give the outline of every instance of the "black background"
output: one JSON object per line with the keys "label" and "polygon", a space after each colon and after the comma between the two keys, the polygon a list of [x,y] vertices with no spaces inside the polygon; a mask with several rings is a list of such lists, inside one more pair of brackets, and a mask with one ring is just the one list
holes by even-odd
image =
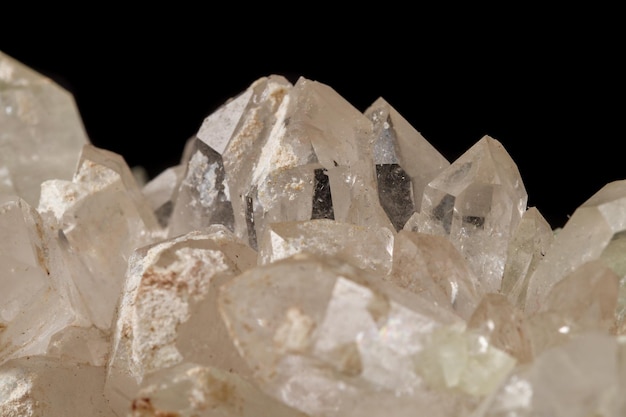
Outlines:
{"label": "black background", "polygon": [[146,14],[127,16],[125,11],[100,16],[101,10],[84,11],[80,18],[36,24],[17,15],[12,26],[0,29],[0,50],[54,79],[73,93],[92,143],[122,154],[130,165],[143,165],[151,176],[178,162],[185,140],[195,133],[204,117],[259,77],[279,73],[294,82],[301,76],[328,84],[360,110],[365,110],[379,95],[385,98],[451,162],[487,133],[500,141],[517,163],[529,196],[529,206],[537,206],[553,227],[562,226],[574,210],[607,182],[626,178],[623,145],[623,64],[622,24],[613,22],[611,10],[593,14],[581,9],[575,13],[516,10],[501,17],[467,18],[464,10],[450,10],[435,17],[389,6],[376,8],[367,18],[356,15],[339,16],[333,11],[292,10],[282,14],[272,8],[261,14],[247,10],[197,12],[190,10],[182,17],[164,9],[157,19]]}

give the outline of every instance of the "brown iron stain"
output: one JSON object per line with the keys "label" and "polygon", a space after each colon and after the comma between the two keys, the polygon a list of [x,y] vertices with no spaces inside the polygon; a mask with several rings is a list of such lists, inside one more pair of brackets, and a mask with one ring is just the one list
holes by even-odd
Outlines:
{"label": "brown iron stain", "polygon": [[[46,250],[38,245],[35,245],[37,260],[38,264],[43,268],[47,275],[50,275],[49,268],[47,262]],[[44,241],[44,234],[41,223],[35,220],[36,231],[40,241],[43,243]]]}
{"label": "brown iron stain", "polygon": [[203,273],[205,264],[197,259],[196,261],[186,274],[181,275],[175,271],[160,271],[156,270],[152,267],[148,268],[144,273],[142,279],[142,284],[140,288],[149,293],[149,287],[156,287],[169,290],[173,289],[178,292],[186,292],[191,296],[200,295],[204,295],[199,286],[193,284],[196,280],[189,278],[196,278]]}
{"label": "brown iron stain", "polygon": [[155,409],[153,404],[151,402],[150,398],[146,397],[144,397],[133,400],[131,407],[132,415],[134,417],[180,417],[180,413],[169,411],[163,411]]}
{"label": "brown iron stain", "polygon": [[177,273],[173,271],[165,272],[156,272],[153,268],[149,268],[143,275],[142,280],[142,284],[140,288],[147,292],[151,292],[150,287],[157,287],[165,289],[170,289],[174,288],[177,290],[182,290],[186,288],[187,284],[184,280],[180,280]]}
{"label": "brown iron stain", "polygon": [[209,396],[214,404],[220,404],[227,405],[235,407],[238,399],[240,399],[236,391],[237,391],[235,386],[224,381],[222,381],[209,375],[209,384],[211,388],[209,392]]}

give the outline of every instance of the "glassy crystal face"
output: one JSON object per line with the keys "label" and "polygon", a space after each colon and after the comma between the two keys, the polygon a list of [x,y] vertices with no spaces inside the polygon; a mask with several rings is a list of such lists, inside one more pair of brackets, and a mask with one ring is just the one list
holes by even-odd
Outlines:
{"label": "glassy crystal face", "polygon": [[0,52],[0,416],[97,416],[130,417],[180,416],[375,417],[425,415],[439,417],[624,417],[626,404],[626,181],[609,183],[576,210],[562,230],[554,231],[535,207],[528,207],[522,176],[501,142],[485,135],[455,161],[449,162],[382,97],[362,112],[326,84],[300,77],[294,84],[278,74],[262,77],[207,117],[187,144],[179,163],[140,186],[122,156],[91,145],[84,134],[70,94]]}

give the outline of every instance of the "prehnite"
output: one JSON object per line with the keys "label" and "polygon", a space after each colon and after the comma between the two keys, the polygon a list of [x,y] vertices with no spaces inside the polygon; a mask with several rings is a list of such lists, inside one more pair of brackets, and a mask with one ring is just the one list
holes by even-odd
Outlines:
{"label": "prehnite", "polygon": [[0,52],[0,415],[13,417],[150,416],[499,417],[624,417],[626,408],[626,180],[609,183],[577,209],[562,229],[554,231],[535,207],[527,207],[527,195],[519,170],[499,141],[486,135],[451,164],[381,97],[362,113],[325,84],[301,77],[294,85],[278,74],[261,78],[206,118],[176,164],[145,184],[138,182],[122,156],[90,144],[70,93]]}

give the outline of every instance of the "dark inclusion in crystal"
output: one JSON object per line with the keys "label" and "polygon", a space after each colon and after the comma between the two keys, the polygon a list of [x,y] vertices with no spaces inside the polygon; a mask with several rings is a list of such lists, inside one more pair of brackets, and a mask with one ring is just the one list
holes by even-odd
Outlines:
{"label": "dark inclusion in crystal", "polygon": [[311,219],[329,219],[334,220],[334,212],[330,185],[328,176],[325,169],[315,169],[314,174],[314,190],[313,195]]}
{"label": "dark inclusion in crystal", "polygon": [[462,220],[464,224],[469,224],[479,229],[483,229],[484,228],[485,218],[481,216],[463,216]]}
{"label": "dark inclusion in crystal", "polygon": [[249,244],[252,248],[257,249],[257,238],[255,225],[253,199],[252,195],[256,194],[256,187],[245,197],[245,218],[247,227]]}
{"label": "dark inclusion in crystal", "polygon": [[376,164],[376,172],[378,187],[378,194],[381,205],[397,231],[401,229],[414,212],[415,208],[412,195],[412,186],[411,179],[403,168],[399,164],[394,163],[390,164]]}
{"label": "dark inclusion in crystal", "polygon": [[162,205],[157,209],[155,210],[155,214],[159,223],[161,227],[166,227],[173,212],[174,206],[173,201],[168,201]]}
{"label": "dark inclusion in crystal", "polygon": [[433,208],[432,213],[433,217],[442,223],[444,229],[447,234],[450,234],[455,202],[455,197],[449,194],[446,194],[439,203],[438,205]]}

